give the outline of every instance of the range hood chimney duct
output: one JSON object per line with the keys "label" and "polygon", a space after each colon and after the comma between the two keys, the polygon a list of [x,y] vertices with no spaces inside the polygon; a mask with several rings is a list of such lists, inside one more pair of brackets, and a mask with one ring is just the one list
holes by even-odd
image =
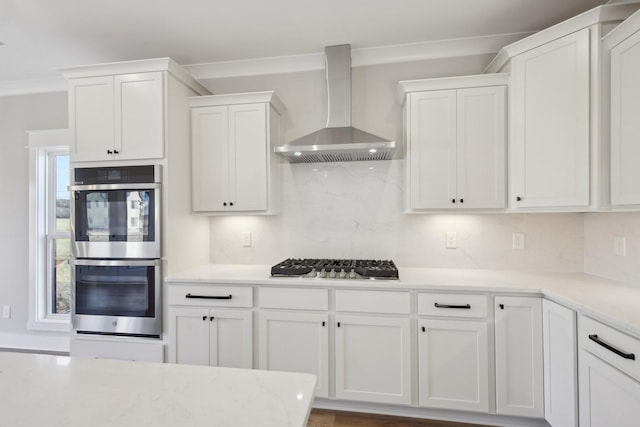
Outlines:
{"label": "range hood chimney duct", "polygon": [[282,146],[275,147],[274,152],[291,163],[306,163],[340,161],[369,160],[390,160],[396,147],[396,143],[358,129],[351,126],[351,48],[349,44],[325,47],[327,91],[327,120],[326,127]]}

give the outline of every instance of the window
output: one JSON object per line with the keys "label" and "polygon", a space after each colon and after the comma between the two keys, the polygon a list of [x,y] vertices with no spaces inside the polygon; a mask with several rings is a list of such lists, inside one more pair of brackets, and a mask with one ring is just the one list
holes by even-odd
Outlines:
{"label": "window", "polygon": [[70,256],[70,201],[68,189],[70,174],[68,143],[70,137],[69,130],[29,131],[30,167],[30,302],[29,328],[45,330],[69,330],[70,298],[70,266],[67,261]]}

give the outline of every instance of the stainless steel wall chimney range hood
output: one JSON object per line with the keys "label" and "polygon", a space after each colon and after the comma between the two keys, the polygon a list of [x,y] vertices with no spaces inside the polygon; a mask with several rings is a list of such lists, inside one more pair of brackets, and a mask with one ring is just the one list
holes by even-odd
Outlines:
{"label": "stainless steel wall chimney range hood", "polygon": [[358,129],[351,126],[351,48],[349,44],[325,47],[326,71],[328,103],[328,117],[326,127],[284,145],[275,147],[274,152],[291,163],[303,163],[366,160],[389,160],[396,147],[396,143]]}

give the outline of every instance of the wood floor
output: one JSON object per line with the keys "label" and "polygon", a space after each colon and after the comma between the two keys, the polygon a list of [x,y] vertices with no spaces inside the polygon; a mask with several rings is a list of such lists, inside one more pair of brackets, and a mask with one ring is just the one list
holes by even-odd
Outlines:
{"label": "wood floor", "polygon": [[404,418],[381,415],[346,412],[318,409],[312,409],[307,427],[486,427],[488,426],[471,425],[471,424],[409,418]]}

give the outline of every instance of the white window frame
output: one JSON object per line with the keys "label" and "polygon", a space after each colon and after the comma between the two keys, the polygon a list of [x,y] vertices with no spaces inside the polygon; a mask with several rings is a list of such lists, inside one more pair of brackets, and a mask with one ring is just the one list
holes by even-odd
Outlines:
{"label": "white window frame", "polygon": [[[58,129],[54,130],[28,131],[29,165],[29,306],[28,329],[52,331],[70,331],[70,314],[63,314],[51,313],[51,305],[50,284],[52,280],[53,246],[58,238],[65,237],[65,233],[55,232],[55,219],[49,215],[55,202],[55,189],[47,188],[55,181],[56,171],[49,164],[53,155],[69,154],[69,147],[72,135],[69,129]],[[49,229],[54,231],[48,234]]]}

